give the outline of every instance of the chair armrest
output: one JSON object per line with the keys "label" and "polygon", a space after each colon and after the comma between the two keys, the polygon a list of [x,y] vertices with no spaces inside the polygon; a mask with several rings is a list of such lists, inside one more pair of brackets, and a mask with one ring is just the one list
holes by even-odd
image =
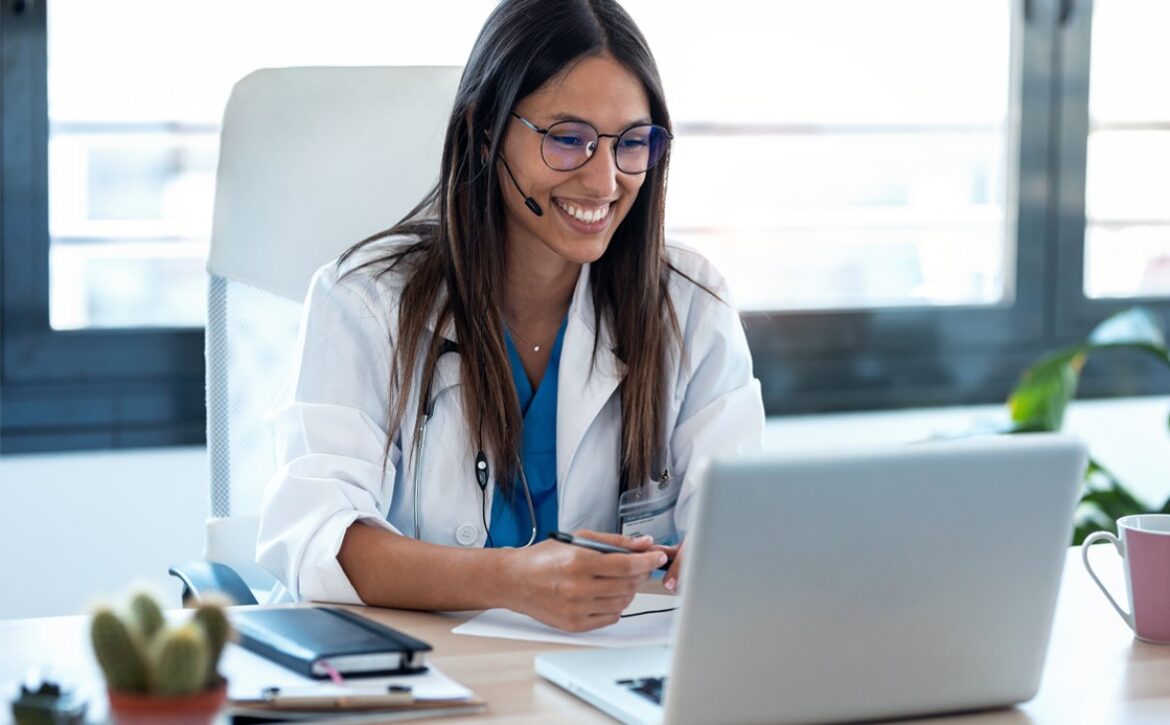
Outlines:
{"label": "chair armrest", "polygon": [[254,605],[258,603],[252,592],[240,576],[230,567],[221,563],[206,561],[196,561],[181,565],[177,565],[169,567],[169,573],[182,581],[183,585],[182,600],[185,607],[196,606],[207,594],[216,593],[228,596],[236,605]]}

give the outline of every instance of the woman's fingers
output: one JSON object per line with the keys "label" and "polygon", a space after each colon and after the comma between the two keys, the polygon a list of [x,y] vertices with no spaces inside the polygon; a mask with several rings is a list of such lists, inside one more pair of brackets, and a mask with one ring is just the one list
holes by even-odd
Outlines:
{"label": "woman's fingers", "polygon": [[595,600],[593,614],[600,616],[615,614],[620,615],[630,604],[633,598],[631,594],[630,596],[608,597],[600,597]]}
{"label": "woman's fingers", "polygon": [[630,553],[602,553],[585,548],[549,541],[514,553],[519,567],[515,569],[517,577],[528,584],[523,595],[511,606],[547,624],[570,631],[587,631],[614,623],[655,569],[662,567],[668,560],[669,547],[654,547],[649,537],[640,540],[613,534],[600,534],[596,532],[578,532],[581,536],[605,543],[630,549]]}
{"label": "woman's fingers", "polygon": [[645,551],[653,547],[653,539],[649,536],[630,537],[619,534],[598,532],[587,530],[579,530],[574,532],[575,536],[591,539],[595,541],[636,551]]}
{"label": "woman's fingers", "polygon": [[584,585],[593,586],[602,580],[627,580],[636,586],[646,582],[652,572],[666,564],[667,556],[663,552],[653,551],[625,554],[605,554],[584,550],[574,552],[573,559],[567,563],[566,569],[572,577],[579,579]]}
{"label": "woman's fingers", "polygon": [[622,612],[627,608],[634,597],[630,595],[594,598],[563,607],[549,618],[537,617],[546,623],[573,632],[587,631],[612,624],[618,621]]}
{"label": "woman's fingers", "polygon": [[674,553],[673,560],[663,580],[663,584],[666,589],[671,592],[677,592],[682,565],[683,555],[683,547],[681,544]]}
{"label": "woman's fingers", "polygon": [[[671,564],[664,579],[664,585],[671,591],[675,591],[681,569],[681,545],[667,546],[654,544],[652,538],[648,536],[631,537],[615,534],[582,530],[577,530],[574,535],[629,549],[636,552],[654,553],[659,552],[665,555],[665,559],[658,559],[658,563],[646,571],[652,571],[664,565],[669,561]],[[613,573],[601,574],[605,576],[634,576],[636,571],[641,569],[647,559],[639,560],[632,555],[625,555],[629,569],[628,573],[622,574],[620,565]],[[616,556],[607,554],[602,557],[612,557]]]}
{"label": "woman's fingers", "polygon": [[670,559],[674,559],[681,547],[681,545],[670,546],[655,544],[651,549],[658,551],[662,551],[667,554]]}
{"label": "woman's fingers", "polygon": [[612,613],[605,613],[591,614],[569,617],[559,621],[549,621],[545,623],[569,632],[579,633],[597,629],[617,623],[620,619],[620,613],[614,612]]}
{"label": "woman's fingers", "polygon": [[649,574],[630,577],[594,577],[589,584],[588,589],[591,597],[633,596],[649,579]]}
{"label": "woman's fingers", "polygon": [[602,554],[596,557],[591,563],[594,576],[644,579],[652,572],[665,564],[668,559],[665,553],[658,551],[649,551],[640,553],[620,554]]}

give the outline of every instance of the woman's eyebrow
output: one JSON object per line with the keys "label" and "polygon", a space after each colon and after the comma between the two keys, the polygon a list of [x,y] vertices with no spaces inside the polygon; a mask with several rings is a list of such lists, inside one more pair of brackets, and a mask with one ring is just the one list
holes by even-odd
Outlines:
{"label": "woman's eyebrow", "polygon": [[[558,113],[551,116],[549,124],[564,121],[571,121],[588,123],[591,125],[597,126],[593,122],[575,115],[566,113]],[[639,125],[651,124],[652,120],[648,117],[644,116],[626,123],[622,128],[628,128]]]}

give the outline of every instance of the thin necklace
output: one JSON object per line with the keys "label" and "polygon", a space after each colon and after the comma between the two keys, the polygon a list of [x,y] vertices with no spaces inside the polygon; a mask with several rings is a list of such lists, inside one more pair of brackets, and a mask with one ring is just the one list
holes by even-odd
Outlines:
{"label": "thin necklace", "polygon": [[517,333],[511,326],[505,323],[505,325],[513,337],[517,338],[525,345],[531,347],[534,353],[539,352],[547,343],[535,344]]}

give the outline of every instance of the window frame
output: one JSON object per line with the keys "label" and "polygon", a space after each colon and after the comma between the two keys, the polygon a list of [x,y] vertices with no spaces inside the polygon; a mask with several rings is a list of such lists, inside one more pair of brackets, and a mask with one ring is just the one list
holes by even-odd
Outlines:
{"label": "window frame", "polygon": [[1063,0],[1062,7],[1060,46],[1061,123],[1057,158],[1063,167],[1054,210],[1058,255],[1057,329],[1063,334],[1082,335],[1105,317],[1137,305],[1148,307],[1165,316],[1170,316],[1170,299],[1163,297],[1141,297],[1090,299],[1084,293],[1084,273],[1087,171],[1087,143],[1091,123],[1089,110],[1092,14],[1093,0]]}
{"label": "window frame", "polygon": [[[1051,337],[1064,344],[1082,339],[1097,324],[1111,315],[1136,306],[1144,307],[1158,314],[1163,322],[1163,334],[1170,338],[1170,297],[1089,298],[1084,294],[1087,166],[1087,145],[1090,128],[1089,98],[1092,45],[1092,21],[1094,0],[1057,0],[1056,5],[1057,60],[1053,63],[1057,70],[1059,124],[1053,126],[1055,190],[1051,200],[1056,288],[1050,317]],[[1085,367],[1080,388],[1085,397],[1157,394],[1170,393],[1170,379],[1164,366],[1150,356],[1124,350]]]}
{"label": "window frame", "polygon": [[[1043,350],[1034,343],[1045,338],[1045,307],[1053,282],[1044,272],[1051,223],[1047,198],[1041,194],[1021,194],[1020,189],[1043,189],[1050,173],[1046,136],[1053,123],[1052,59],[1056,40],[1050,6],[1016,2],[1013,11],[1008,158],[1016,173],[1006,196],[1005,217],[1015,254],[1006,273],[1011,297],[1000,305],[895,308],[801,313],[749,313],[744,315],[768,414],[987,403],[1003,400],[1021,371]],[[1035,280],[1035,284],[1018,284],[1016,280]]]}
{"label": "window frame", "polygon": [[[1087,135],[1091,0],[1018,0],[1014,3],[1012,95],[1016,105],[1008,152],[1019,173],[1007,196],[1006,214],[1016,238],[1014,265],[1007,275],[1015,289],[1011,300],[996,306],[923,307],[811,312],[745,313],[744,320],[768,415],[998,402],[1004,400],[1022,370],[1047,351],[1078,341],[1094,324],[1113,312],[1141,303],[1170,319],[1170,299],[1089,300],[1083,296],[1085,151]],[[45,2],[6,4],[0,12],[0,48],[4,66],[0,86],[0,272],[2,279],[0,325],[0,453],[193,444],[205,441],[203,330],[194,329],[52,330],[49,323],[48,139]],[[1084,396],[1167,393],[1170,385],[1166,371],[1138,354],[1102,365],[1089,364],[1080,385]]]}
{"label": "window frame", "polygon": [[3,453],[193,444],[204,441],[203,382],[203,331],[198,329],[124,329],[53,331],[49,319],[48,133],[47,98],[46,3],[6,4],[0,14],[0,47],[4,69],[0,84],[0,168],[0,271],[2,275],[0,322],[0,449]]}

